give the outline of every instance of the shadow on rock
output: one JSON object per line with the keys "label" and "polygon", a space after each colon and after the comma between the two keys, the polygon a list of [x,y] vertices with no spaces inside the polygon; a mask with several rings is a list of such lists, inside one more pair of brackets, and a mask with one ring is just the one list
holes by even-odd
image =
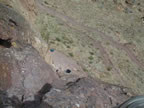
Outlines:
{"label": "shadow on rock", "polygon": [[3,91],[0,91],[0,108],[9,108],[7,107],[16,108],[53,108],[52,106],[45,102],[43,102],[43,98],[45,94],[51,90],[52,86],[51,84],[46,83],[37,93],[35,96],[34,100],[32,101],[33,100],[29,101],[23,101],[23,99],[21,100],[17,99],[19,98],[15,96],[9,97],[8,97],[7,93]]}

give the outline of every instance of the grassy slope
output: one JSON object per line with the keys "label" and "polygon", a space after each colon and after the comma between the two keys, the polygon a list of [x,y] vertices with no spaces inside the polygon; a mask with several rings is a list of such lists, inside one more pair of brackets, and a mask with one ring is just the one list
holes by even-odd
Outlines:
{"label": "grassy slope", "polygon": [[[41,13],[37,19],[36,23],[38,26],[44,39],[47,41],[48,39],[48,45],[52,48],[59,50],[72,57],[83,67],[84,71],[88,72],[91,76],[97,77],[103,80],[111,83],[118,84],[133,88],[135,92],[136,91],[142,93],[144,88],[143,83],[144,82],[143,78],[144,76],[143,69],[138,67],[128,56],[125,51],[116,48],[107,41],[103,41],[98,33],[87,32],[84,34],[80,31],[79,31],[74,27],[69,27],[63,22],[59,19],[55,17],[48,14],[43,14]],[[139,6],[137,1],[133,6],[128,6],[124,2],[124,0],[116,3],[111,0],[106,1],[102,0],[97,0],[99,1],[94,2],[90,0],[45,0],[48,6],[56,9],[56,11],[60,12],[75,19],[76,21],[81,23],[86,26],[97,28],[101,31],[111,36],[115,40],[119,42],[128,46],[137,57],[140,61],[144,62],[144,36],[143,38],[144,33],[143,28],[144,30],[144,25],[142,22],[141,18],[143,14],[140,10],[144,11],[143,4],[144,6],[144,0],[138,1],[141,3]],[[91,44],[91,40],[88,38],[83,38],[86,36],[90,36],[96,40],[101,41],[101,44],[105,49],[115,69],[104,64],[104,59],[101,55],[100,49],[95,46]],[[118,74],[116,70],[118,69]]]}

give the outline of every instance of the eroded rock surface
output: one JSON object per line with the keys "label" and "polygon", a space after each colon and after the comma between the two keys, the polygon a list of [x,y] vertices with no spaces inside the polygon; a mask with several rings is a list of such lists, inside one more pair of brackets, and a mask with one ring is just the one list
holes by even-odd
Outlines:
{"label": "eroded rock surface", "polygon": [[12,9],[7,7],[7,6],[0,4],[0,15],[1,13],[0,20],[0,39],[6,40],[9,39],[12,41],[21,41],[21,43],[25,41],[26,42],[30,41],[31,38],[30,33],[30,28],[28,24],[24,18],[19,14]]}
{"label": "eroded rock surface", "polygon": [[31,35],[33,32],[27,22],[21,15],[17,13],[12,9],[0,4],[0,15],[1,13],[0,20],[0,75],[0,88],[6,90],[12,95],[14,94],[19,96],[23,95],[27,96],[34,93],[47,82],[52,83],[56,76],[53,71],[52,69],[44,60],[39,54],[30,44],[33,37],[33,35]]}
{"label": "eroded rock surface", "polygon": [[[133,95],[131,91],[129,89],[122,87],[105,83],[98,80],[95,80],[91,78],[83,78],[79,79],[74,82],[70,82],[66,84],[64,89],[55,89],[53,86],[53,89],[48,93],[46,95],[39,107],[36,107],[36,105],[39,105],[36,100],[29,100],[28,99],[25,104],[28,105],[28,106],[23,108],[34,108],[29,106],[32,104],[27,104],[26,103],[31,103],[34,102],[32,106],[35,106],[36,108],[98,108],[112,108],[122,103],[126,100],[131,96]],[[1,91],[3,93],[0,93],[0,98],[1,100],[10,98],[11,99],[15,99],[10,97],[9,97]],[[21,105],[23,102],[19,101],[16,102],[18,102],[17,104]],[[10,106],[12,105],[10,104],[9,104]],[[14,106],[13,108],[15,108]]]}
{"label": "eroded rock surface", "polygon": [[61,52],[54,49],[50,49],[50,50],[54,50],[55,51],[50,51],[46,52],[48,53],[46,57],[47,62],[52,66],[54,71],[55,71],[59,78],[64,80],[71,81],[76,80],[78,78],[86,77],[87,75],[82,69],[76,61],[71,58],[67,56]]}
{"label": "eroded rock surface", "polygon": [[38,52],[31,46],[27,45],[21,49],[17,49],[13,48],[9,49],[1,50],[0,57],[1,57],[0,62],[4,65],[0,65],[1,72],[2,88],[7,88],[9,92],[14,92],[18,95],[34,93],[35,92],[42,86],[47,82],[52,83],[53,79],[57,78],[56,77],[50,66],[47,64],[45,62],[39,55]]}
{"label": "eroded rock surface", "polygon": [[98,80],[95,80],[91,78],[83,78],[79,79],[74,82],[70,82],[66,85],[64,90],[53,89],[50,93],[47,94],[47,98],[46,100],[49,104],[53,105],[54,108],[92,108],[111,108],[123,102],[132,95],[132,93],[129,89],[118,86],[113,85],[102,82]]}

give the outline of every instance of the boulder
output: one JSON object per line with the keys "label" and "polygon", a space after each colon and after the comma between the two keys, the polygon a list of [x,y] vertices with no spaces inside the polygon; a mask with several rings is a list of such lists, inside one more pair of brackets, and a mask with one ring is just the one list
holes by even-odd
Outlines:
{"label": "boulder", "polygon": [[14,48],[7,49],[2,49],[0,53],[0,69],[1,77],[0,75],[1,84],[0,86],[1,88],[9,91],[9,93],[17,95],[30,95],[31,93],[33,94],[46,83],[52,83],[53,81],[56,77],[52,69],[44,60],[39,54],[32,46],[28,45],[25,45],[27,46],[18,49]]}
{"label": "boulder", "polygon": [[110,84],[103,82],[99,80],[96,80],[92,78],[88,77],[84,78],[82,78],[75,80],[77,81],[67,83],[65,87],[66,88],[62,90],[54,89],[54,88],[45,96],[48,97],[44,100],[48,103],[53,106],[53,108],[91,108],[112,108],[118,105],[127,100],[130,96],[134,95],[131,91],[130,89],[123,87]]}

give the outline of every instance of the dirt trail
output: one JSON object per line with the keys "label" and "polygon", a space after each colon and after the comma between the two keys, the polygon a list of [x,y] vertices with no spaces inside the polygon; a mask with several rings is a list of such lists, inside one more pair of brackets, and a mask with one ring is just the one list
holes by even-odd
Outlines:
{"label": "dirt trail", "polygon": [[[109,70],[113,75],[117,75],[116,76],[119,80],[121,84],[122,84],[126,83],[124,81],[124,79],[126,79],[124,75],[122,75],[120,69],[115,66],[111,60],[111,59],[106,50],[105,49],[105,48],[100,41],[97,41],[92,38],[89,36],[87,36],[84,34],[86,38],[86,40],[90,40],[95,48],[98,48],[101,54],[103,61],[103,62],[105,65],[108,71]],[[112,68],[114,71],[111,71]],[[120,76],[122,77],[119,77]]]}
{"label": "dirt trail", "polygon": [[[103,41],[109,41],[112,46],[119,49],[124,50],[128,56],[129,56],[131,60],[141,68],[144,68],[144,64],[140,61],[138,60],[136,56],[129,48],[118,42],[114,40],[113,39],[113,38],[100,31],[96,28],[94,28],[83,25],[72,18],[63,14],[64,13],[57,12],[54,8],[46,6],[42,1],[38,0],[36,0],[36,4],[37,4],[41,11],[41,12],[49,14],[56,17],[56,18],[60,19],[66,23],[70,26],[71,26],[79,30],[89,32],[94,32],[98,33],[101,37]],[[106,52],[102,51],[102,48],[101,50],[104,54]]]}

